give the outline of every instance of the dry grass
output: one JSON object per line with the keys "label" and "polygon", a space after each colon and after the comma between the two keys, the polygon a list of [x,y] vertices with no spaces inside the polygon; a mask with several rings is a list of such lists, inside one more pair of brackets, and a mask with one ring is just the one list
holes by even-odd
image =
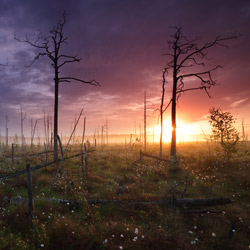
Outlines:
{"label": "dry grass", "polygon": [[[249,145],[241,146],[238,153],[228,166],[225,162],[221,154],[212,148],[208,149],[205,144],[189,144],[179,146],[179,169],[171,169],[167,163],[144,157],[143,162],[139,162],[139,148],[124,150],[124,146],[113,146],[103,151],[94,152],[89,155],[88,178],[82,181],[79,159],[73,159],[66,161],[65,166],[66,173],[65,178],[59,177],[55,187],[50,187],[57,167],[40,170],[32,173],[33,181],[33,197],[41,200],[35,200],[35,220],[31,223],[26,205],[19,206],[1,202],[0,207],[0,238],[1,242],[0,249],[139,249],[245,249],[249,248],[250,223],[249,214],[250,204],[249,183],[250,169]],[[187,208],[179,208],[175,211],[169,207],[162,205],[145,205],[109,204],[101,206],[88,205],[83,202],[76,209],[66,204],[53,203],[45,199],[56,197],[72,200],[103,199],[152,201],[171,198],[173,189],[176,198],[180,198],[184,190],[187,173],[189,172],[187,190],[184,196],[188,198],[211,197],[228,197],[236,202],[230,205],[199,209],[204,210],[211,210],[211,213],[185,213]],[[0,198],[7,196],[20,196],[27,197],[26,176],[0,182]],[[158,154],[158,150],[156,146],[148,149],[154,154]],[[5,165],[5,158],[1,156],[1,166]],[[37,161],[42,162],[43,158],[36,157]]]}

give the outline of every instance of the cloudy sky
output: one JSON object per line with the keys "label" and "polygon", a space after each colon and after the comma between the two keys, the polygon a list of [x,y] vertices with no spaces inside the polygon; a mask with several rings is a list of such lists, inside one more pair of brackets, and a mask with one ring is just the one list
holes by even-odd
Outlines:
{"label": "cloudy sky", "polygon": [[[136,126],[143,124],[143,92],[147,92],[149,108],[148,112],[149,116],[148,126],[156,126],[158,113],[154,110],[160,106],[162,71],[171,58],[162,55],[168,51],[168,41],[173,31],[170,26],[183,26],[182,32],[190,39],[199,36],[201,44],[212,40],[218,35],[229,36],[236,33],[242,36],[238,39],[226,42],[229,48],[219,47],[209,51],[209,66],[224,65],[223,69],[218,70],[214,75],[219,85],[209,91],[213,98],[208,98],[205,93],[198,91],[186,94],[179,99],[178,108],[178,119],[187,124],[196,124],[207,123],[206,118],[210,107],[219,107],[226,111],[230,111],[237,117],[239,123],[243,117],[246,124],[250,124],[250,82],[250,0],[212,0],[208,1],[190,0],[52,0],[0,0],[0,63],[7,66],[0,66],[0,126],[3,136],[5,129],[5,116],[8,115],[10,134],[20,134],[20,105],[26,113],[25,126],[26,137],[30,132],[30,119],[39,119],[39,129],[43,132],[43,109],[49,114],[53,115],[53,69],[50,61],[46,58],[36,61],[31,67],[27,67],[39,51],[26,44],[15,41],[14,36],[23,39],[27,35],[33,42],[40,31],[45,37],[62,17],[63,10],[68,13],[64,33],[68,38],[68,44],[62,48],[64,54],[77,55],[82,58],[81,62],[68,65],[60,70],[61,76],[72,76],[87,80],[96,79],[102,87],[89,86],[76,82],[60,84],[59,109],[59,131],[67,133],[71,130],[73,121],[82,108],[87,119],[87,133],[92,133],[108,119],[111,133],[133,133]],[[166,103],[169,99],[171,88],[171,76],[168,77]],[[167,112],[166,119],[170,116]]]}

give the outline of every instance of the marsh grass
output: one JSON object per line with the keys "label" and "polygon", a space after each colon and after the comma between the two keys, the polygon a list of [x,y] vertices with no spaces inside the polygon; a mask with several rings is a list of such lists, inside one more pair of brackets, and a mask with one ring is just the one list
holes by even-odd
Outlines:
{"label": "marsh grass", "polygon": [[[92,152],[89,156],[88,163],[88,178],[83,181],[81,175],[80,158],[71,159],[65,162],[65,177],[59,176],[55,186],[51,186],[57,166],[53,166],[32,173],[33,189],[33,196],[35,200],[35,220],[31,224],[29,217],[27,206],[3,203],[3,197],[19,196],[27,197],[26,175],[0,182],[0,196],[1,200],[0,209],[0,249],[122,249],[181,249],[247,249],[250,244],[249,238],[250,232],[250,192],[250,165],[249,144],[241,145],[238,153],[229,164],[224,162],[223,155],[216,147],[202,143],[179,145],[179,169],[171,169],[167,163],[147,158],[139,161],[139,147],[124,149],[124,146],[114,145],[101,151]],[[167,199],[171,199],[174,191],[175,198],[181,198],[184,192],[188,172],[188,183],[184,198],[228,197],[236,202],[232,204],[210,208],[199,208],[203,210],[211,210],[211,213],[185,213],[188,208],[184,207],[175,210],[164,205],[134,205],[124,204],[88,205],[84,201],[89,199],[132,200],[147,201]],[[73,208],[69,205],[48,201],[47,198],[60,198],[72,200],[81,200],[79,208]],[[6,173],[10,169],[5,167],[9,162],[5,155],[0,155],[0,173]],[[44,156],[37,156],[30,161],[36,164],[44,161]],[[148,149],[153,154],[158,154],[158,147],[154,145]],[[19,166],[25,165],[29,158],[25,156]],[[164,157],[167,157],[167,145],[165,145]]]}

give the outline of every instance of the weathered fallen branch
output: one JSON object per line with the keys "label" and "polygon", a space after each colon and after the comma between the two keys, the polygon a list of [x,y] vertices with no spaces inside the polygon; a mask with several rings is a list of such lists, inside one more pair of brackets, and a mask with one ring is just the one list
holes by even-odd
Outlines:
{"label": "weathered fallen branch", "polygon": [[[4,180],[15,177],[22,175],[27,174],[27,170],[25,169],[12,173],[0,176],[0,181],[3,180]],[[35,171],[42,168],[52,165],[56,162],[52,161],[47,163],[37,165],[32,167],[31,166],[31,171]],[[64,160],[70,159],[76,157],[81,156],[81,153],[73,155],[65,157],[64,156]],[[88,153],[95,151],[96,150],[90,149],[92,150],[87,150],[87,154]],[[58,162],[62,160],[60,159],[58,159]]]}
{"label": "weathered fallen branch", "polygon": [[[55,202],[65,204],[71,206],[76,206],[77,203],[79,205],[81,202],[82,204],[86,203],[90,205],[101,205],[114,204],[143,205],[164,205],[171,206],[172,200],[167,200],[145,201],[123,200],[101,200],[97,199],[93,200],[70,200],[51,198],[47,198],[49,199],[34,199],[35,201],[38,200],[46,200],[50,202]],[[178,206],[183,206],[185,205],[190,207],[193,206],[209,206],[224,205],[229,204],[234,202],[229,198],[200,198],[198,199],[176,199],[175,201],[175,205]],[[15,204],[23,204],[28,203],[28,198],[16,197],[11,197],[13,198],[4,197],[3,201]]]}
{"label": "weathered fallen branch", "polygon": [[64,160],[64,155],[66,155],[68,148],[70,144],[71,139],[75,132],[77,126],[82,114],[83,110],[84,109],[82,109],[78,117],[77,121],[76,121],[72,132],[69,138],[68,142],[64,151],[63,150],[62,145],[60,141],[60,138],[57,134],[57,138],[59,138],[60,145],[62,153],[61,161],[59,163],[56,174],[53,180],[52,185],[53,187],[54,185],[57,180],[61,166],[63,167],[63,173],[62,173],[64,177],[64,164],[63,166]]}
{"label": "weathered fallen branch", "polygon": [[[14,173],[8,174],[0,177],[0,180],[4,180],[15,177],[22,175],[27,174],[27,170],[25,169],[18,171]],[[55,163],[53,160],[52,162],[50,162],[43,164],[37,165],[33,167],[31,167],[31,171],[34,171],[39,169],[42,168],[49,166]]]}
{"label": "weathered fallen branch", "polygon": [[162,161],[170,162],[171,161],[167,159],[162,157],[153,155],[143,152],[142,151],[141,149],[140,151],[140,161],[142,161],[143,157],[148,157]]}
{"label": "weathered fallen branch", "polygon": [[201,214],[206,213],[207,214],[212,213],[221,214],[219,213],[224,213],[224,211],[212,210],[185,210],[181,212],[184,213],[189,213],[187,214],[194,213],[203,213]]}
{"label": "weathered fallen branch", "polygon": [[232,203],[231,199],[229,198],[201,198],[197,199],[187,198],[185,199],[176,199],[175,202],[176,205],[196,206],[208,206],[223,205],[227,204]]}

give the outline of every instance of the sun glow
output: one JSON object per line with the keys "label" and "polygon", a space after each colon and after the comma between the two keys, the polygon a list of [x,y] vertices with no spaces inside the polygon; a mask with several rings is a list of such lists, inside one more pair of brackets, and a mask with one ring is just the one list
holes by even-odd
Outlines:
{"label": "sun glow", "polygon": [[[177,143],[178,142],[192,141],[201,140],[201,133],[202,133],[200,124],[192,123],[186,123],[183,121],[177,121],[176,134]],[[163,122],[163,142],[167,143],[171,141],[172,128],[170,119],[168,119]],[[154,127],[151,127],[151,131],[150,134],[154,135],[150,140],[150,141],[155,139],[160,137],[161,129],[160,124]],[[153,137],[156,137],[156,138],[153,139]]]}

